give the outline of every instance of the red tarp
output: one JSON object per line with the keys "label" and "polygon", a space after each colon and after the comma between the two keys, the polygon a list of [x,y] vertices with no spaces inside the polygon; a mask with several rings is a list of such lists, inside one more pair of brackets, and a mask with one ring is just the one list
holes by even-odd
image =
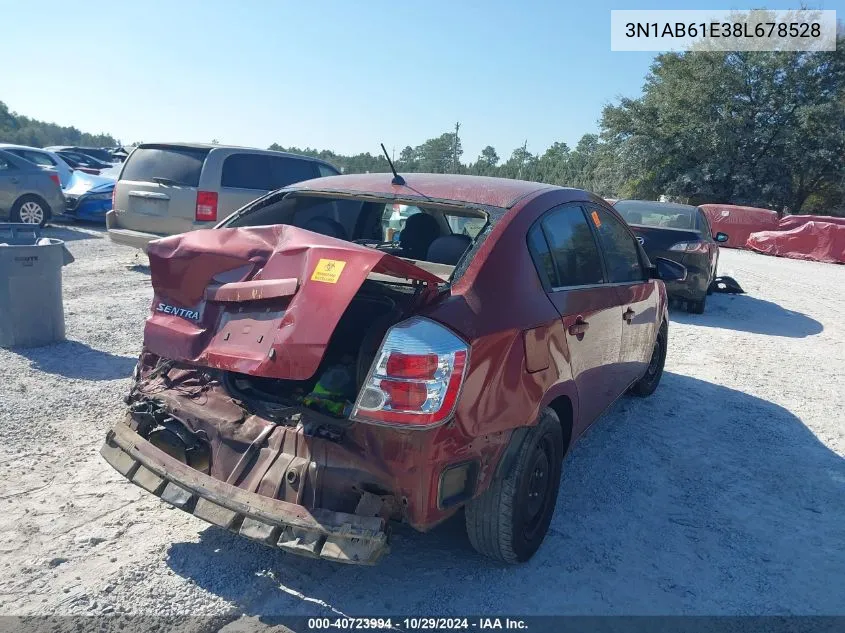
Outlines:
{"label": "red tarp", "polygon": [[782,217],[777,228],[780,230],[789,230],[802,225],[807,222],[812,221],[825,222],[845,225],[845,217],[839,217],[812,215],[790,215]]}
{"label": "red tarp", "polygon": [[745,248],[747,240],[752,233],[763,231],[776,230],[778,226],[778,214],[774,211],[766,209],[742,206],[719,204],[704,204],[699,207],[704,211],[711,225],[713,233],[722,232],[729,236],[729,240],[721,245],[736,248]]}
{"label": "red tarp", "polygon": [[823,221],[809,221],[789,230],[763,231],[752,234],[747,240],[747,247],[762,253],[790,258],[832,263],[845,263],[845,224]]}

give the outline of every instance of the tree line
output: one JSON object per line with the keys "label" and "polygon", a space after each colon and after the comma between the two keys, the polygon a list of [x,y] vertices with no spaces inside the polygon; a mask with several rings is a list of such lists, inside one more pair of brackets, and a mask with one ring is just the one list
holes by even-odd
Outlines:
{"label": "tree line", "polygon": [[74,127],[60,126],[56,124],[39,121],[10,111],[5,103],[0,100],[0,142],[37,147],[44,147],[56,145],[68,145],[98,147],[114,147],[119,144],[110,134],[91,134],[83,132]]}
{"label": "tree line", "polygon": [[[525,143],[503,159],[492,145],[485,147],[475,159],[462,163],[463,150],[457,132],[446,132],[419,145],[402,149],[395,161],[398,171],[471,174],[531,180],[586,189],[605,197],[652,199],[664,196],[671,200],[699,204],[707,202],[742,204],[785,211],[845,215],[845,39],[839,38],[836,52],[698,52],[668,53],[657,56],[646,77],[642,95],[607,105],[602,111],[599,134],[585,134],[574,148],[557,141],[542,153],[531,153]],[[274,145],[269,148],[307,154],[329,161],[347,173],[382,172],[390,169],[384,155],[365,153],[347,156],[324,150]]]}
{"label": "tree line", "polygon": [[[672,200],[698,204],[706,202],[743,204],[793,212],[812,212],[845,215],[845,38],[840,38],[835,52],[683,52],[657,55],[646,77],[642,93],[638,98],[625,98],[602,109],[598,134],[585,134],[574,147],[558,141],[542,152],[532,153],[525,142],[503,158],[493,146],[486,146],[476,158],[466,161],[457,128],[414,146],[405,146],[394,159],[398,170],[405,172],[459,173],[524,179],[587,189],[605,197],[656,199],[662,195]],[[0,101],[0,141],[36,146],[65,145],[115,146],[118,142],[109,134],[91,134],[13,113]],[[379,152],[344,155],[331,151],[273,145],[269,148],[324,158],[347,173],[388,172],[387,160]]]}

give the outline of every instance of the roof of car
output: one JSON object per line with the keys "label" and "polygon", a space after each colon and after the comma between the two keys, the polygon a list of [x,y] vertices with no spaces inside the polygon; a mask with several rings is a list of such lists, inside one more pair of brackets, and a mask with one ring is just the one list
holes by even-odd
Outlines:
{"label": "roof of car", "polygon": [[677,203],[640,200],[619,200],[612,204],[615,207],[619,207],[622,203],[627,209],[631,209],[639,207],[646,208],[662,208],[668,210],[674,209],[680,211],[693,211],[697,208],[695,206]]}
{"label": "roof of car", "polygon": [[283,156],[323,163],[334,167],[331,163],[319,158],[307,155],[245,146],[218,144],[187,142],[147,142],[137,145],[138,149],[153,146],[170,146],[194,149],[225,149],[247,151],[255,153]]}
{"label": "roof of car", "polygon": [[4,143],[0,143],[0,149],[23,149],[43,152],[52,153],[51,151],[46,149],[29,146],[14,144]]}
{"label": "roof of car", "polygon": [[367,194],[402,199],[429,199],[433,201],[448,201],[506,208],[510,208],[523,198],[541,191],[564,188],[544,183],[491,177],[448,174],[404,173],[405,185],[394,185],[391,181],[394,176],[390,173],[371,173],[331,176],[305,181],[289,186],[287,190],[306,190],[336,193]]}

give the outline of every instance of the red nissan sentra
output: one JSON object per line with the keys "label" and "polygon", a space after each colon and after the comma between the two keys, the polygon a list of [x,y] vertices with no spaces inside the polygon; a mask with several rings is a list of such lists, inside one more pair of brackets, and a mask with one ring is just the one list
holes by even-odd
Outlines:
{"label": "red nissan sentra", "polygon": [[578,437],[622,394],[651,395],[661,378],[667,346],[667,300],[663,280],[683,279],[684,267],[667,260],[649,261],[626,224],[604,200],[584,191],[516,180],[433,174],[333,176],[304,182],[267,194],[232,215],[215,228],[164,238],[148,245],[154,297],[125,417],[109,432],[101,454],[125,477],[166,501],[212,523],[289,552],[351,563],[374,564],[388,549],[389,521],[403,521],[424,532],[464,507],[470,542],[482,554],[507,562],[527,561],[542,543],[554,512],[564,455]]}

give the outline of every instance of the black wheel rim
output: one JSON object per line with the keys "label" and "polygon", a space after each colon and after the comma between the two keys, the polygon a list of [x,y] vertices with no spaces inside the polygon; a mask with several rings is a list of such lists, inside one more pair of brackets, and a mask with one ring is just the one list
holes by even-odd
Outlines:
{"label": "black wheel rim", "polygon": [[520,503],[520,514],[522,518],[523,533],[526,540],[533,540],[543,522],[552,501],[550,497],[550,491],[553,487],[552,474],[552,447],[548,438],[544,437],[535,449],[525,476]]}

